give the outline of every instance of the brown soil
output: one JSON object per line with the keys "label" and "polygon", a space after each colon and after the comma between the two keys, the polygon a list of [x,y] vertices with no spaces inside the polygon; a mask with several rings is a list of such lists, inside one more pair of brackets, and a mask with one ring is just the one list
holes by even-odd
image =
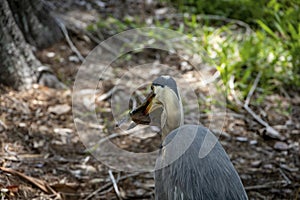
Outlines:
{"label": "brown soil", "polygon": [[[18,92],[6,87],[0,86],[0,161],[2,168],[0,168],[0,198],[5,199],[85,199],[118,199],[109,175],[109,168],[85,151],[85,147],[78,136],[74,125],[72,111],[72,90],[56,90],[40,86],[36,86],[30,90]],[[236,108],[236,112],[228,110],[223,132],[227,133],[220,136],[220,141],[229,155],[243,182],[250,199],[300,199],[300,114],[300,95],[287,91],[290,96],[275,94],[267,97],[263,103],[251,106],[253,110],[279,132],[284,137],[282,141],[270,138],[263,127],[241,108]],[[74,54],[64,40],[53,46],[38,52],[37,55],[41,62],[52,67],[58,77],[71,88],[77,71],[81,63],[74,58]],[[117,184],[123,199],[152,199],[154,195],[154,181],[152,172],[135,173],[123,172],[112,170],[114,177],[119,180]],[[150,152],[157,149],[160,144],[160,137],[154,134],[143,137],[119,136],[111,140],[116,144],[124,149],[136,152]],[[100,123],[105,127],[102,134],[109,135],[114,124],[110,111],[110,97],[102,101],[97,102],[97,116],[108,119]],[[133,60],[114,64],[121,71],[126,70],[125,66],[144,63],[158,58],[151,55],[162,53],[151,51],[134,55]],[[92,42],[72,33],[71,38],[81,53],[85,56],[95,46]],[[159,58],[159,62],[169,65],[174,70],[178,70],[184,75],[191,74],[195,76],[191,70],[183,70],[178,64],[179,60],[171,55],[164,55],[164,58]],[[100,95],[109,91],[114,86],[115,82],[103,81]],[[203,117],[200,121],[205,125],[209,124],[209,117],[202,111]],[[41,186],[35,184],[40,181],[51,190],[42,191]],[[200,90],[195,93],[205,95],[206,91]],[[20,173],[9,172],[5,169],[12,169]],[[58,110],[65,110],[59,113],[56,106],[61,106]],[[187,122],[193,122],[194,115]],[[201,110],[207,108],[202,105]],[[36,178],[34,181],[28,177]],[[153,77],[149,77],[150,82]]]}

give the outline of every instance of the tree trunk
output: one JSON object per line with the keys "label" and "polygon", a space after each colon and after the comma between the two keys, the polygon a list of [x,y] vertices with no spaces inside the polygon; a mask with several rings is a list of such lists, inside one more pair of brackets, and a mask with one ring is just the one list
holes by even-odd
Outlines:
{"label": "tree trunk", "polygon": [[[21,15],[26,12],[14,13],[15,17],[14,17],[11,9],[9,4],[15,4],[13,5],[22,4],[27,5],[29,1],[37,3],[37,0],[19,0],[19,4],[14,0],[2,0],[0,6],[0,76],[0,82],[5,84],[11,86],[16,89],[24,89],[31,87],[33,83],[38,83],[40,78],[42,77],[42,71],[38,70],[42,66],[40,62],[35,56],[31,45],[27,44],[21,30],[17,24],[15,18],[21,19]],[[27,20],[27,25],[23,24],[23,29],[27,30],[28,38],[32,38],[32,41],[36,42],[36,45],[42,46],[48,44],[49,40],[46,40],[46,42],[42,42],[42,38],[46,37],[45,31],[38,34],[35,30],[32,34],[28,33],[35,28],[29,26],[37,26],[37,30],[43,30],[43,26],[38,26],[37,23],[33,20]],[[32,13],[26,16],[34,15],[35,12],[31,10]],[[53,75],[47,74],[52,79],[53,81]],[[38,38],[36,41],[33,36]],[[35,19],[34,18],[26,18],[29,19]],[[47,16],[47,13],[44,14]]]}
{"label": "tree trunk", "polygon": [[45,3],[40,0],[9,0],[8,2],[12,12],[15,20],[17,24],[21,30],[27,42],[32,45],[36,47],[41,48],[46,47],[53,43],[62,38],[62,34],[49,8],[47,8]]}

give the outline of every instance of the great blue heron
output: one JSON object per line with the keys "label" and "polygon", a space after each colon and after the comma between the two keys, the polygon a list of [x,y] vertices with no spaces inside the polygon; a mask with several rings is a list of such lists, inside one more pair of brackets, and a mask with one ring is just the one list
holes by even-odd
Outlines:
{"label": "great blue heron", "polygon": [[[169,76],[161,76],[154,80],[151,86],[151,92],[147,97],[144,103],[130,112],[131,117],[134,122],[138,124],[149,124],[154,120],[158,121],[161,128],[162,144],[156,164],[155,177],[155,199],[160,200],[201,200],[224,199],[228,200],[243,199],[247,199],[246,193],[238,174],[225,151],[214,135],[205,127],[198,125],[183,125],[183,113],[182,104],[175,80]],[[214,145],[209,153],[204,157],[199,156],[199,150],[212,144]],[[179,133],[181,137],[175,145],[168,145]],[[190,145],[186,148],[182,148],[181,141]],[[172,158],[179,151],[183,151],[178,157]],[[181,138],[193,138],[190,140],[186,140]],[[150,115],[156,112],[153,116]]]}

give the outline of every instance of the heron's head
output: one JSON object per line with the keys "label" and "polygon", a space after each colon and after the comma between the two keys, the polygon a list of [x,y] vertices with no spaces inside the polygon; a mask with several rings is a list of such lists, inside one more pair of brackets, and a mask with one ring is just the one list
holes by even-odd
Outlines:
{"label": "heron's head", "polygon": [[143,103],[135,109],[130,112],[130,115],[133,121],[138,124],[151,124],[160,126],[163,140],[167,135],[169,133],[183,124],[183,112],[181,99],[179,93],[176,82],[172,77],[168,76],[160,76],[152,82],[151,87],[151,91]]}

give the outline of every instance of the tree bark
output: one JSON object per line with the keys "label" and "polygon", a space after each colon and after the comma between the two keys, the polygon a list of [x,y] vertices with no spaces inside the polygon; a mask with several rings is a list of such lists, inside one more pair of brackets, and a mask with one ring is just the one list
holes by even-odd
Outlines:
{"label": "tree bark", "polygon": [[39,48],[43,48],[48,46],[52,44],[63,37],[59,27],[56,22],[54,17],[45,3],[40,0],[9,0],[8,2],[13,14],[13,16],[18,26],[22,32],[27,42],[32,45]]}
{"label": "tree bark", "polygon": [[[15,19],[21,20],[22,12],[13,14],[9,4],[19,4],[14,0],[2,0],[0,6],[0,75],[0,82],[5,84],[11,86],[16,89],[26,89],[31,87],[33,83],[38,83],[41,77],[46,78],[39,69],[42,65],[38,59],[34,55],[32,46],[27,43],[21,30],[17,24]],[[35,33],[29,34],[28,38],[32,38],[36,45],[42,45],[49,44],[47,39],[46,42],[42,42],[42,38],[46,37],[45,31],[39,34]],[[29,25],[33,27],[38,24],[34,21],[28,20],[32,22],[27,23],[28,27],[23,24],[23,29],[29,31],[34,29],[34,27],[29,28]],[[19,0],[21,4],[26,4],[30,1],[32,4],[33,2],[37,3],[37,0]],[[51,80],[59,81],[55,78],[53,79],[53,74],[47,74]],[[53,87],[59,87],[60,83],[51,83]],[[38,26],[36,30],[43,30],[44,27]],[[37,41],[32,37],[38,37]],[[15,17],[18,15],[20,17]]]}

